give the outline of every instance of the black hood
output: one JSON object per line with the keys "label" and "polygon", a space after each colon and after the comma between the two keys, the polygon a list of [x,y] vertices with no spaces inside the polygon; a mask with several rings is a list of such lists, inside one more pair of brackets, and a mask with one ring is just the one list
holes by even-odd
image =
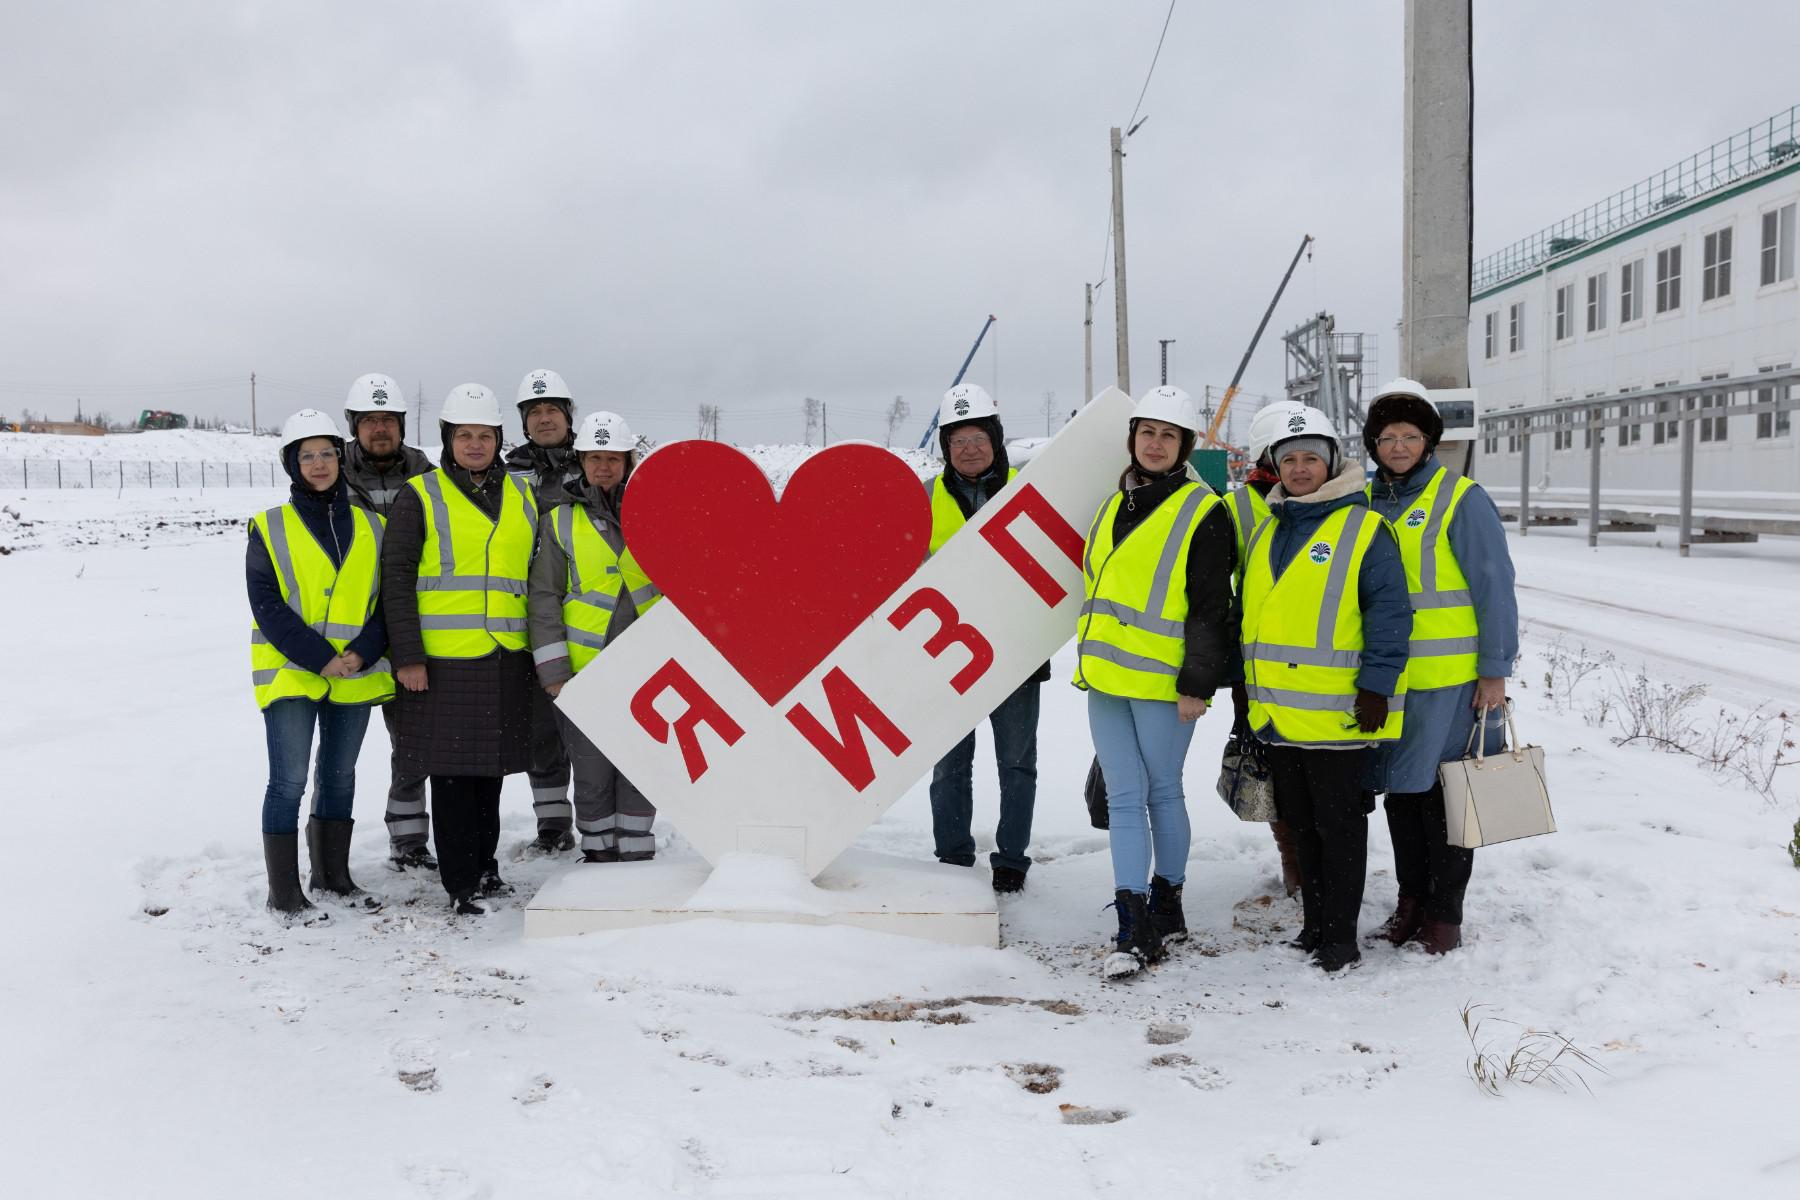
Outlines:
{"label": "black hood", "polygon": [[947,466],[950,462],[949,440],[953,431],[964,428],[978,428],[987,434],[994,451],[994,462],[990,470],[998,470],[1003,475],[1010,469],[1002,424],[997,415],[969,420],[953,422],[939,428],[940,452]]}
{"label": "black hood", "polygon": [[331,438],[339,457],[339,469],[337,478],[331,486],[321,492],[314,489],[301,475],[298,462],[299,443],[293,443],[283,447],[281,456],[284,470],[292,484],[291,493],[296,500],[316,500],[322,503],[332,503],[345,487],[344,460],[344,444],[340,439]]}

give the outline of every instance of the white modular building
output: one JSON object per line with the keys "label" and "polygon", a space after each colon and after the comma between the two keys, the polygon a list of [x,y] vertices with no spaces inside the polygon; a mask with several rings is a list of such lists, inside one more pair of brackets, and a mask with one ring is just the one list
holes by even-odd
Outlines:
{"label": "white modular building", "polygon": [[[1484,422],[1474,475],[1501,498],[1517,495],[1524,473],[1536,498],[1588,491],[1592,435],[1601,437],[1601,472],[1608,497],[1648,505],[1666,503],[1677,493],[1682,429],[1693,429],[1692,503],[1716,509],[1800,512],[1800,415],[1790,411],[1734,411],[1793,394],[1791,381],[1759,387],[1758,376],[1790,372],[1800,361],[1800,282],[1796,253],[1800,199],[1800,105],[1473,264],[1471,279],[1469,370],[1485,418],[1513,409],[1551,409],[1533,417],[1529,459],[1522,462],[1518,426]],[[1602,397],[1620,398],[1602,411],[1608,427],[1589,431],[1585,413]],[[1695,391],[1693,385],[1736,380],[1720,392]],[[1673,415],[1683,410],[1707,414],[1684,423]]]}

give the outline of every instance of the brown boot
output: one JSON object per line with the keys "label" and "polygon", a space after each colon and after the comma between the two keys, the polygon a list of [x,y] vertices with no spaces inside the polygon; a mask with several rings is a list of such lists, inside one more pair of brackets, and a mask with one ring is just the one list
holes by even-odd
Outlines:
{"label": "brown boot", "polygon": [[1395,910],[1377,932],[1378,936],[1383,937],[1396,947],[1404,944],[1416,936],[1425,920],[1424,908],[1416,898],[1403,895],[1398,898]]}
{"label": "brown boot", "polygon": [[1460,925],[1431,919],[1426,919],[1417,933],[1416,941],[1431,955],[1441,955],[1460,947]]}
{"label": "brown boot", "polygon": [[1302,884],[1302,878],[1293,841],[1285,824],[1280,821],[1273,821],[1270,826],[1280,859],[1283,885],[1286,896],[1292,898],[1300,892]]}

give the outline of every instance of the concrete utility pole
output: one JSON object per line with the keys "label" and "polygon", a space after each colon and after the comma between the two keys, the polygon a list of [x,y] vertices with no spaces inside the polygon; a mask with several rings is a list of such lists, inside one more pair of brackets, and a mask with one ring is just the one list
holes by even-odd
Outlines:
{"label": "concrete utility pole", "polygon": [[250,424],[252,437],[258,433],[256,414],[256,377],[254,371],[249,376],[250,384]]}
{"label": "concrete utility pole", "polygon": [[1471,6],[1469,0],[1407,0],[1405,11],[1405,78],[1403,268],[1403,309],[1400,352],[1400,373],[1434,389],[1468,387],[1468,330],[1472,185],[1471,121],[1472,117]]}
{"label": "concrete utility pole", "polygon": [[1082,404],[1088,403],[1093,397],[1093,350],[1092,337],[1093,315],[1093,283],[1085,284],[1086,292],[1084,327],[1084,388],[1082,394]]}
{"label": "concrete utility pole", "polygon": [[1160,351],[1160,381],[1165,387],[1168,383],[1168,347],[1176,341],[1176,339],[1159,339]]}
{"label": "concrete utility pole", "polygon": [[1122,135],[1119,127],[1112,127],[1110,131],[1114,276],[1117,376],[1117,387],[1130,395],[1130,371],[1129,352],[1122,168]]}

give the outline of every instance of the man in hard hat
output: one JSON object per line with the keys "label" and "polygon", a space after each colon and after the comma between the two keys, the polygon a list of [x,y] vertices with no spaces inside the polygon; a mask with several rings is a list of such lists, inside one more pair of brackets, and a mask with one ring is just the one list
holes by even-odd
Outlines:
{"label": "man in hard hat", "polygon": [[[1016,473],[1009,465],[997,405],[982,387],[963,383],[944,394],[939,411],[939,441],[946,467],[926,485],[931,500],[932,524],[929,551],[934,553],[1007,484]],[[993,889],[999,893],[1020,892],[1031,864],[1028,851],[1035,803],[1039,685],[1050,677],[1048,662],[1004,700],[989,716],[999,780],[1000,814],[990,861]],[[973,730],[934,766],[930,790],[936,857],[947,864],[974,866],[976,845],[972,833],[972,774],[977,732]]]}
{"label": "man in hard hat", "polygon": [[1309,406],[1286,416],[1271,449],[1281,480],[1268,496],[1272,516],[1250,538],[1242,590],[1242,639],[1247,709],[1241,716],[1265,747],[1279,813],[1291,831],[1302,872],[1303,929],[1293,943],[1329,974],[1358,962],[1357,924],[1365,882],[1367,841],[1365,786],[1369,749],[1398,739],[1404,717],[1408,642],[1413,620],[1400,553],[1388,524],[1369,508],[1360,462],[1343,454],[1329,416]]}
{"label": "man in hard hat", "polygon": [[[518,386],[516,405],[527,440],[506,453],[505,464],[509,473],[530,478],[542,512],[576,500],[570,486],[580,475],[579,455],[574,448],[574,405],[569,387],[556,371],[540,369],[529,372]],[[534,692],[532,766],[528,772],[538,833],[521,851],[525,858],[554,854],[575,848],[574,813],[570,797],[571,768],[552,704],[542,691]]]}
{"label": "man in hard hat", "polygon": [[[407,480],[435,469],[423,452],[405,444],[407,408],[405,395],[391,375],[370,372],[352,383],[344,412],[351,439],[344,452],[343,476],[352,503],[385,518]],[[390,866],[397,871],[412,868],[434,871],[438,868],[428,849],[430,828],[424,776],[401,772],[397,755],[390,755],[391,772],[385,821],[390,841]],[[391,746],[394,739],[395,707],[390,703],[381,707]]]}
{"label": "man in hard hat", "polygon": [[1442,467],[1435,455],[1444,425],[1426,387],[1402,377],[1384,386],[1369,406],[1362,439],[1379,467],[1367,489],[1372,507],[1388,521],[1399,543],[1414,608],[1405,728],[1399,741],[1386,748],[1377,765],[1376,788],[1386,793],[1385,811],[1393,843],[1399,894],[1395,911],[1380,933],[1396,946],[1413,941],[1433,955],[1459,947],[1464,895],[1472,871],[1473,851],[1449,844],[1439,762],[1460,759],[1472,748],[1476,720],[1481,720],[1488,753],[1500,749],[1507,681],[1518,651],[1518,616],[1513,567],[1498,509],[1479,485]]}
{"label": "man in hard hat", "polygon": [[[1280,480],[1268,448],[1291,414],[1306,406],[1294,401],[1274,401],[1255,412],[1250,424],[1246,450],[1249,466],[1244,483],[1227,495],[1226,504],[1232,520],[1237,554],[1236,582],[1241,590],[1246,549],[1257,525],[1270,516],[1266,495]],[[1292,840],[1285,824],[1278,819],[1271,823],[1271,832],[1278,850],[1284,890],[1289,897],[1295,896],[1301,887],[1302,877]]]}

